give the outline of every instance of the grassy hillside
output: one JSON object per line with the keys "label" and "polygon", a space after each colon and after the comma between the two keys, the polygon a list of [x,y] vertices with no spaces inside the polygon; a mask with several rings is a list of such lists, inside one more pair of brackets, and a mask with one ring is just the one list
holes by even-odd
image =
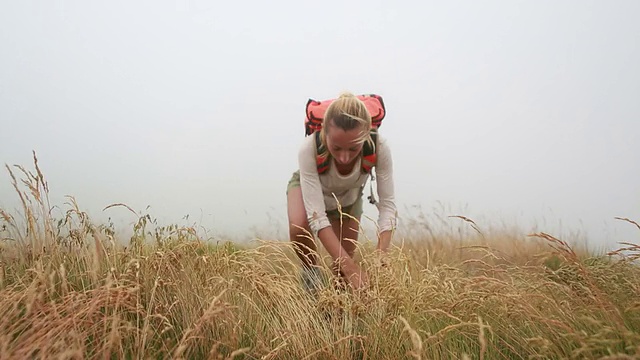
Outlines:
{"label": "grassy hillside", "polygon": [[[64,218],[51,218],[46,183],[36,164],[35,173],[19,168],[7,168],[24,206],[19,214],[0,210],[0,328],[0,359],[61,358],[365,359],[423,359],[446,358],[492,359],[573,358],[634,358],[640,356],[640,270],[634,262],[640,254],[640,247],[633,244],[610,254],[590,254],[546,233],[524,234],[508,231],[485,234],[479,231],[460,240],[449,234],[422,236],[418,230],[409,238],[397,238],[386,260],[372,251],[375,244],[361,238],[358,258],[370,275],[371,287],[356,293],[330,284],[314,296],[305,292],[299,284],[299,266],[287,241],[263,241],[244,247],[231,243],[212,243],[199,238],[194,229],[175,226],[155,226],[148,215],[140,216],[130,239],[114,239],[114,228],[94,223],[72,201]],[[459,218],[476,230],[472,219]],[[628,226],[640,226],[627,218]]]}

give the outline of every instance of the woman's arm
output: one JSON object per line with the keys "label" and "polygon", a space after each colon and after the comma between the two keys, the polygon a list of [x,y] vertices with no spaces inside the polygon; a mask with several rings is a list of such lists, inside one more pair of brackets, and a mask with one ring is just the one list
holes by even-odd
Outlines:
{"label": "woman's arm", "polygon": [[390,245],[392,238],[392,233],[397,224],[397,210],[395,202],[393,168],[393,162],[390,148],[386,140],[378,135],[377,163],[375,169],[376,169],[377,189],[379,200],[377,206],[379,211],[378,224],[379,230],[377,250],[387,251]]}
{"label": "woman's arm", "polygon": [[334,261],[334,263],[350,284],[356,289],[367,286],[368,281],[367,276],[355,262],[347,253],[341,245],[331,226],[321,229],[318,233],[319,239]]}

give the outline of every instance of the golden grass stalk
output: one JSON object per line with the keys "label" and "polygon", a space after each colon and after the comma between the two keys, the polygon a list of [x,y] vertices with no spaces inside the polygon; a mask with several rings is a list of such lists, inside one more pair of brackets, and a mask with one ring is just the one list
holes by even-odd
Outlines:
{"label": "golden grass stalk", "polygon": [[[476,231],[461,238],[429,229],[398,240],[382,263],[372,241],[363,236],[358,241],[357,259],[370,276],[370,288],[358,293],[331,283],[313,295],[300,287],[298,259],[289,241],[259,240],[252,244],[214,243],[200,238],[195,230],[171,225],[148,229],[155,222],[150,215],[139,215],[131,239],[116,239],[112,228],[94,224],[71,197],[63,219],[54,219],[49,208],[46,182],[36,163],[35,175],[21,167],[22,181],[7,167],[23,208],[20,216],[0,209],[3,237],[0,253],[0,359],[45,358],[79,358],[348,359],[392,359],[473,358],[485,359],[640,358],[640,269],[631,256],[640,248],[631,242],[607,254],[589,254],[544,231],[527,236],[507,231],[480,231],[476,222],[459,214],[451,217],[462,219]],[[324,274],[334,281],[327,253],[319,252],[325,265]]]}

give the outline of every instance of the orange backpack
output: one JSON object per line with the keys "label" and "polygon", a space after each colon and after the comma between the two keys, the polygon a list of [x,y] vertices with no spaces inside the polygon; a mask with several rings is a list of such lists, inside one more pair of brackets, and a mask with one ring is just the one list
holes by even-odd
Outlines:
{"label": "orange backpack", "polygon": [[[321,144],[319,136],[323,121],[325,112],[329,105],[337,99],[319,100],[309,99],[306,105],[305,130],[305,137],[315,133],[317,152],[317,156],[316,160],[318,172],[322,175],[329,167],[329,156],[319,156],[324,150],[324,146]],[[377,131],[386,115],[386,109],[382,97],[376,94],[364,94],[356,96],[365,104],[372,118],[372,126],[371,133],[372,139],[376,144],[377,136]],[[365,143],[363,150],[362,171],[366,173],[370,173],[377,160],[377,156],[374,149],[369,143]]]}

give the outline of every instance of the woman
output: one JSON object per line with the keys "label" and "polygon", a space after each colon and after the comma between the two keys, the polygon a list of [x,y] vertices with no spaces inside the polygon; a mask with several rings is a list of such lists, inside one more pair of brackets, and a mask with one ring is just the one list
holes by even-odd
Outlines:
{"label": "woman", "polygon": [[[329,159],[329,169],[318,174],[316,136],[307,136],[298,152],[299,170],[294,173],[288,184],[287,195],[290,239],[293,243],[298,257],[303,262],[303,282],[307,288],[316,287],[320,275],[314,237],[317,236],[334,261],[334,270],[356,289],[364,287],[368,284],[368,276],[353,260],[362,212],[362,193],[369,173],[362,171],[362,154],[366,142],[374,146],[377,157],[375,165],[379,201],[378,206],[379,212],[378,223],[379,231],[377,249],[383,251],[388,249],[396,220],[392,160],[391,153],[388,145],[372,126],[371,116],[363,102],[351,93],[343,93],[328,106],[318,138]],[[376,142],[371,138],[372,131],[376,131]],[[340,209],[344,215],[340,219]]]}

